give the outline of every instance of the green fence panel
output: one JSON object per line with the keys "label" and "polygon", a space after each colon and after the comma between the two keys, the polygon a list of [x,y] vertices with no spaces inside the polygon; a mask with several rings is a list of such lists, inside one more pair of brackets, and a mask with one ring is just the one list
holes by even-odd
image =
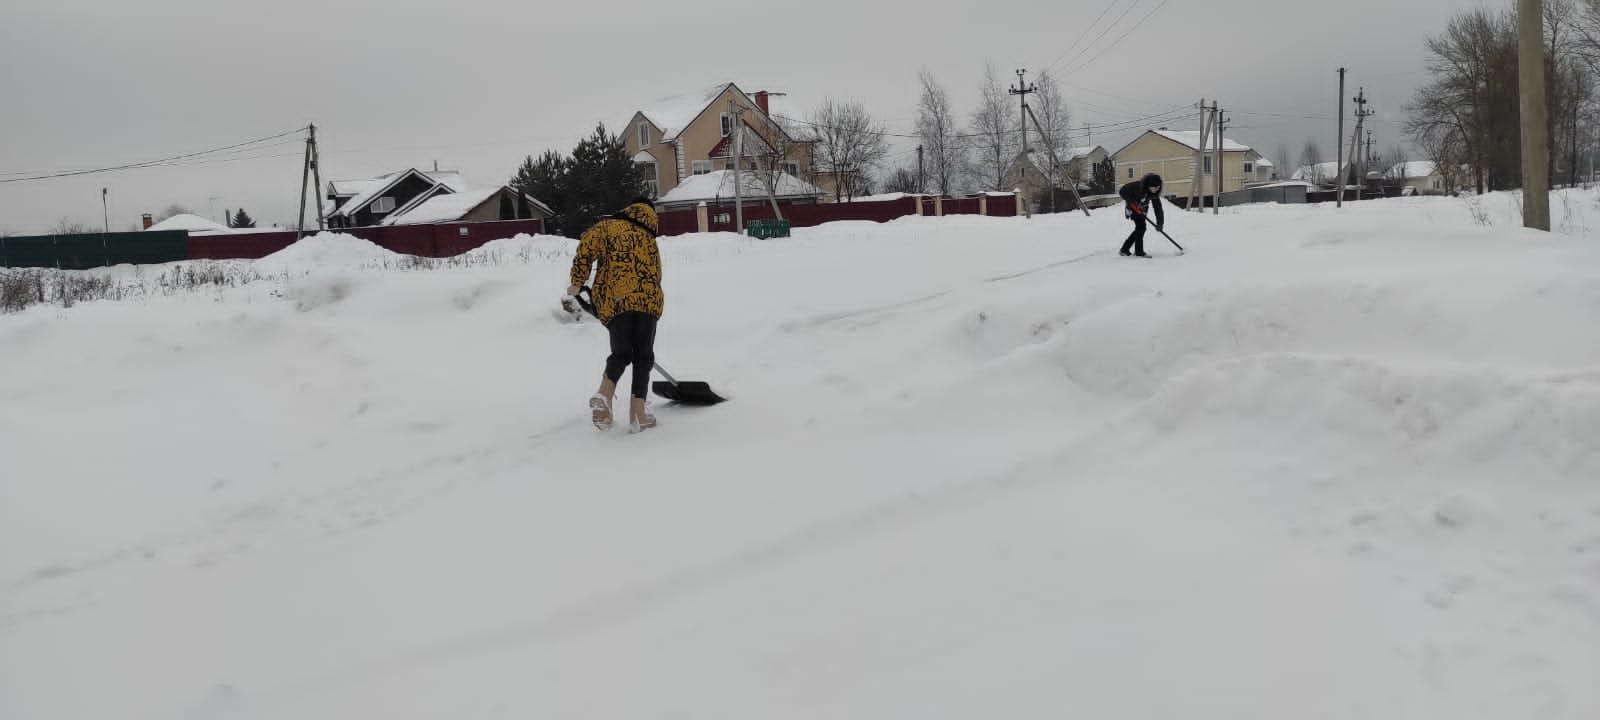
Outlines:
{"label": "green fence panel", "polygon": [[188,260],[188,231],[177,230],[173,231],[150,231],[127,233],[113,233],[105,236],[106,263],[110,265],[131,264],[157,264]]}
{"label": "green fence panel", "polygon": [[57,254],[55,248],[55,238],[50,236],[14,236],[4,239],[6,250],[5,257],[6,267],[21,268],[53,268],[57,266]]}
{"label": "green fence panel", "polygon": [[103,266],[106,259],[105,234],[93,234],[91,235],[60,235],[55,237],[55,249],[58,266],[62,269],[80,270]]}

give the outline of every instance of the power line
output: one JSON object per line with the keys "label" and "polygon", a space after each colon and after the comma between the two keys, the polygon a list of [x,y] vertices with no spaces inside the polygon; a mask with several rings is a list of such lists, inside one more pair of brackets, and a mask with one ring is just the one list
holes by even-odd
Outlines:
{"label": "power line", "polygon": [[1171,0],[1164,0],[1155,7],[1128,30],[1094,56],[1084,63],[1072,66],[1065,74],[1075,73],[1091,66],[1097,60],[1119,44],[1168,4]]}
{"label": "power line", "polygon": [[[1093,50],[1098,43],[1116,29],[1119,24],[1139,5],[1142,0],[1133,0],[1126,9],[1102,31],[1101,35],[1092,40],[1069,59],[1066,64],[1070,68],[1082,57],[1087,53]],[[1057,63],[1053,63],[1047,70],[1053,70]],[[1070,75],[1071,70],[1063,71],[1063,75]]]}
{"label": "power line", "polygon": [[70,171],[60,171],[23,177],[0,179],[0,183],[23,182],[102,173],[158,166],[176,161],[212,155],[235,149],[256,145],[305,131],[306,126],[274,135],[216,148],[147,161],[94,169]]}
{"label": "power line", "polygon": [[1078,45],[1099,23],[1121,0],[1111,0],[1097,17],[1094,22],[1085,27],[1078,37],[1059,55],[1050,63],[1045,66],[1043,73],[1047,73],[1063,60],[1072,50],[1076,49]]}

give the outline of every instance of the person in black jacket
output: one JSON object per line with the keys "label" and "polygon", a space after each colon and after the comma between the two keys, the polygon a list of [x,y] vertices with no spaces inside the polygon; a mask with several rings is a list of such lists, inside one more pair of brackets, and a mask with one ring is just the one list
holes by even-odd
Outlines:
{"label": "person in black jacket", "polygon": [[1128,256],[1132,247],[1132,255],[1139,257],[1151,257],[1144,252],[1143,241],[1146,230],[1148,213],[1153,205],[1155,213],[1155,226],[1159,232],[1164,228],[1164,212],[1161,200],[1162,179],[1159,175],[1152,173],[1144,176],[1142,180],[1125,184],[1119,189],[1119,194],[1126,204],[1125,215],[1135,223],[1135,229],[1121,247],[1119,255]]}

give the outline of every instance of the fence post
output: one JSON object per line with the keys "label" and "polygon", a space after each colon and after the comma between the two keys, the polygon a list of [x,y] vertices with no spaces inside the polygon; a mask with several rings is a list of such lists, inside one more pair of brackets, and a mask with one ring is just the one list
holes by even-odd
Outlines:
{"label": "fence post", "polygon": [[924,211],[923,204],[925,199],[923,196],[919,195],[914,197],[916,211],[915,212],[916,216],[924,216]]}
{"label": "fence post", "polygon": [[1022,216],[1024,213],[1022,190],[1019,188],[1014,188],[1013,194],[1015,202],[1015,215]]}
{"label": "fence post", "polygon": [[935,197],[934,201],[935,217],[943,217],[943,194]]}
{"label": "fence post", "polygon": [[706,202],[702,201],[696,207],[697,228],[699,233],[706,233],[710,231],[709,212]]}
{"label": "fence post", "polygon": [[981,192],[978,197],[979,203],[979,216],[988,216],[988,200],[987,202],[988,192]]}

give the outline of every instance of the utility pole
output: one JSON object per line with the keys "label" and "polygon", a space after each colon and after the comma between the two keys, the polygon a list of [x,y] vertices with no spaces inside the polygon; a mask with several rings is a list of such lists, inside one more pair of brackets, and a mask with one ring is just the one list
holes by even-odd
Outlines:
{"label": "utility pole", "polygon": [[1543,35],[1543,0],[1518,0],[1518,59],[1521,119],[1521,147],[1523,163],[1524,205],[1524,227],[1546,231],[1550,231],[1549,189],[1550,144],[1548,135],[1546,97],[1546,62]]}
{"label": "utility pole", "polygon": [[[1365,181],[1364,169],[1361,160],[1360,151],[1362,144],[1361,140],[1365,125],[1365,119],[1374,113],[1366,109],[1368,102],[1364,95],[1364,87],[1353,101],[1357,104],[1357,124],[1351,142],[1350,148],[1351,170],[1357,173],[1357,188],[1356,200],[1360,200]],[[1341,166],[1341,194],[1344,190],[1344,185],[1348,176]]]}
{"label": "utility pole", "polygon": [[742,138],[743,122],[742,117],[744,110],[730,100],[730,111],[734,119],[733,137],[734,143],[733,155],[735,195],[736,202],[735,211],[735,231],[740,234],[744,233],[742,207]]}
{"label": "utility pole", "polygon": [[1199,141],[1194,158],[1194,169],[1192,173],[1190,192],[1186,210],[1193,211],[1198,211],[1203,203],[1203,162],[1209,132],[1208,117],[1209,110],[1203,97],[1197,106],[1201,113],[1199,128]]}
{"label": "utility pole", "polygon": [[[314,123],[308,126],[309,136],[308,140],[310,147],[310,165],[314,183],[313,188],[316,199],[317,213],[317,226],[320,231],[325,229],[323,195],[321,191],[320,170],[320,152],[316,137],[316,129]],[[437,160],[434,166],[437,172]]]}
{"label": "utility pole", "polygon": [[[1019,96],[1022,139],[1022,156],[1025,160],[1029,157],[1028,146],[1027,125],[1028,119],[1031,114],[1026,101],[1027,95],[1037,92],[1037,87],[1028,85],[1025,80],[1026,69],[1017,69],[1016,73],[1019,79],[1018,85],[1011,88],[1008,93]],[[1023,198],[1024,207],[1026,215],[1031,218],[1031,199]],[[1047,180],[1047,184],[1051,185],[1050,192],[1054,195],[1054,181],[1053,177]],[[1041,136],[1046,135],[1042,125],[1040,129]],[[1034,124],[1038,124],[1036,118]]]}
{"label": "utility pole", "polygon": [[1224,128],[1226,120],[1223,112],[1214,101],[1214,112],[1216,116],[1216,161],[1214,169],[1215,185],[1215,195],[1213,205],[1213,215],[1220,215],[1221,196],[1224,190],[1224,177],[1223,172],[1225,157],[1225,147]]}
{"label": "utility pole", "polygon": [[304,215],[307,196],[307,187],[310,177],[311,155],[312,145],[309,135],[305,144],[302,174],[302,188],[297,230],[297,240],[304,237],[305,223]]}
{"label": "utility pole", "polygon": [[[1343,155],[1344,108],[1346,68],[1340,67],[1338,71],[1339,75],[1339,94],[1338,127],[1335,146],[1337,155],[1335,173],[1339,174],[1342,170],[1344,160]],[[1341,209],[1344,192],[1343,182],[1340,181],[1336,193],[1336,207]],[[1312,173],[1315,177],[1315,167]]]}
{"label": "utility pole", "polygon": [[107,198],[108,194],[108,188],[102,188],[103,216],[104,214],[104,231],[107,235],[109,232],[109,223],[108,202]]}
{"label": "utility pole", "polygon": [[[1039,128],[1047,150],[1053,158],[1057,156],[1058,152],[1054,145],[1053,139],[1046,133],[1031,109],[1024,107],[1027,112],[1024,118],[1024,123],[1030,116]],[[1077,203],[1079,208],[1088,217],[1092,216],[1082,200],[1077,190],[1075,181],[1069,178],[1068,184],[1071,192]],[[1050,190],[1052,198],[1052,204],[1055,193],[1053,182]]]}

